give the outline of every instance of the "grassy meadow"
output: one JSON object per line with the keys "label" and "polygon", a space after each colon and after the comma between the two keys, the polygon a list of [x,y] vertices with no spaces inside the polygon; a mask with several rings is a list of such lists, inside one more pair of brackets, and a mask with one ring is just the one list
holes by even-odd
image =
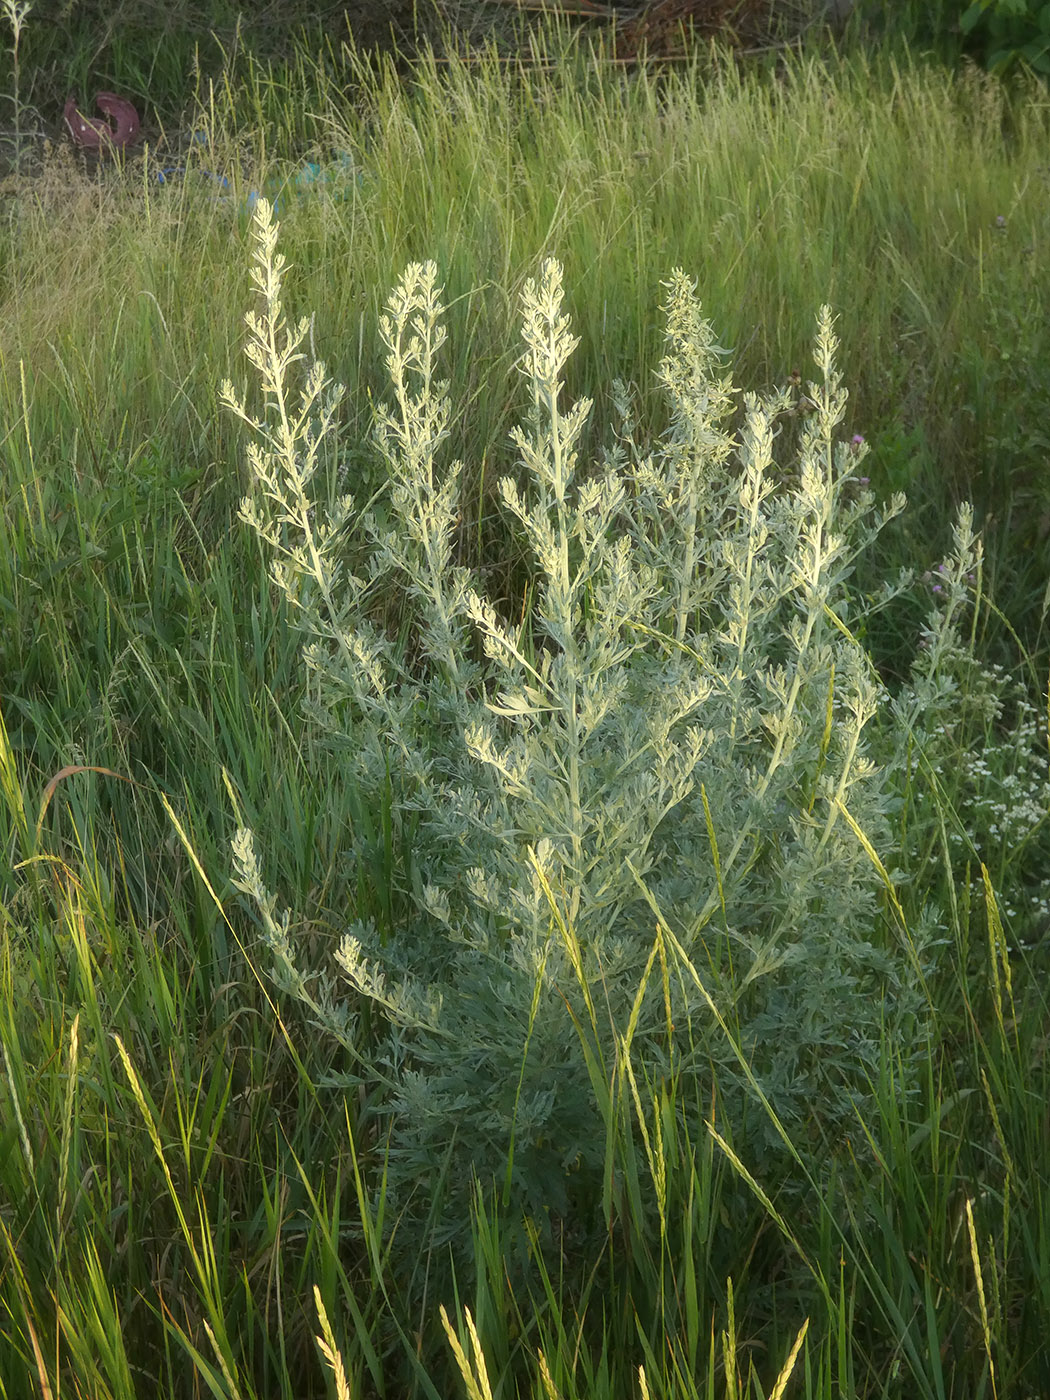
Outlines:
{"label": "grassy meadow", "polygon": [[[557,33],[524,60],[421,60],[407,77],[347,54],[308,55],[201,93],[176,177],[160,184],[148,159],[93,177],[57,152],[0,198],[0,1396],[433,1397],[1034,1397],[1050,1393],[1047,730],[1050,389],[1050,107],[1044,87],[862,50],[742,67],[709,53],[664,72],[629,71]],[[770,850],[744,778],[797,741],[788,723],[726,763],[722,810],[708,775],[696,848],[682,845],[666,908],[616,904],[645,944],[623,1021],[597,1030],[605,985],[578,973],[587,905],[549,881],[547,920],[569,951],[551,990],[578,1029],[591,1091],[578,1152],[553,1153],[551,1210],[533,1204],[516,1123],[486,1128],[485,1151],[507,1138],[507,1168],[470,1182],[461,1141],[396,1136],[428,1060],[366,977],[342,980],[334,955],[347,929],[367,926],[388,955],[426,934],[429,813],[398,771],[398,747],[366,768],[364,704],[339,669],[340,628],[312,627],[327,574],[275,588],[270,566],[299,528],[270,515],[270,544],[238,514],[261,481],[246,452],[257,435],[223,402],[226,379],[259,426],[279,420],[244,352],[260,272],[258,194],[276,201],[284,312],[345,394],[319,440],[312,495],[374,513],[347,530],[338,580],[388,649],[405,694],[440,649],[412,621],[424,590],[406,564],[371,576],[362,539],[409,518],[391,493],[392,461],[429,461],[419,441],[379,450],[375,411],[393,400],[381,317],[407,266],[432,258],[446,311],[438,368],[451,406],[440,461],[463,463],[424,602],[465,569],[515,634],[536,675],[560,623],[539,583],[537,528],[498,485],[523,457],[510,436],[533,402],[520,371],[523,309],[546,258],[559,260],[577,349],[564,368],[564,401],[594,397],[580,457],[593,464],[622,430],[615,381],[633,385],[637,436],[654,442],[667,426],[667,279],[683,268],[742,391],[779,388],[774,449],[806,451],[807,413],[823,423],[812,346],[818,308],[831,306],[848,400],[839,415],[835,509],[908,495],[840,585],[852,608],[832,627],[808,593],[807,625],[828,626],[807,751],[798,746],[799,813],[769,804]],[[897,1007],[879,1002],[862,1058],[847,1058],[860,975],[795,958],[733,980],[731,882],[748,928],[760,928],[768,878],[781,946],[833,948],[838,919],[872,968],[908,958]],[[885,696],[863,742],[879,784],[870,825],[817,820],[843,669],[837,645]],[[764,1048],[795,1020],[818,1026],[798,1069],[821,1084],[820,1054],[836,1055],[835,1117],[805,1103]],[[811,818],[816,865],[833,846],[848,878],[794,913],[780,874]],[[703,440],[731,485],[751,422],[741,394]],[[454,686],[401,718],[438,770]],[[716,911],[726,925],[706,971],[682,911]],[[539,992],[506,1034],[511,1065],[545,1015]],[[784,465],[769,499],[811,501],[818,489]],[[753,860],[720,824],[720,811],[744,813],[758,835]],[[447,1100],[472,1125],[488,1090],[455,1081]],[[770,632],[768,676],[792,656],[788,625]],[[694,607],[728,633],[729,605],[717,592]],[[668,667],[705,654],[684,624]],[[231,847],[251,828],[260,882]],[[983,552],[952,526],[970,501]],[[286,501],[302,433],[278,462]],[[592,590],[575,622],[586,639],[602,594]],[[612,538],[626,506],[593,501]],[[555,473],[550,519],[571,536]],[[578,521],[564,563],[592,546]],[[794,539],[788,503],[769,527]],[[748,1021],[756,982],[774,989]],[[909,569],[883,607],[868,604]],[[303,664],[308,639],[331,651]]]}

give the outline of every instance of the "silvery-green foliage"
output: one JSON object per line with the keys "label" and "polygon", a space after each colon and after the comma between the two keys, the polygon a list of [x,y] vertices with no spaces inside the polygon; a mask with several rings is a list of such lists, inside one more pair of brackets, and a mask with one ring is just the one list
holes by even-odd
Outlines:
{"label": "silvery-green foliage", "polygon": [[[434,264],[408,267],[380,323],[394,397],[377,415],[376,440],[391,482],[381,513],[313,497],[323,441],[334,432],[338,395],[319,364],[292,390],[305,328],[286,325],[273,217],[259,201],[254,275],[264,307],[248,318],[249,356],[261,373],[262,411],[254,417],[228,384],[223,398],[253,431],[243,518],[274,550],[274,579],[297,611],[317,685],[315,715],[341,736],[350,776],[367,796],[390,783],[396,808],[415,822],[410,917],[386,940],[365,923],[349,926],[337,954],[342,996],[329,969],[300,970],[287,925],[262,881],[249,833],[239,832],[234,851],[240,885],[258,902],[279,980],[355,1054],[353,1009],[370,1002],[388,1026],[368,1073],[389,1087],[390,1181],[403,1207],[446,1181],[449,1232],[465,1225],[471,1168],[510,1187],[530,1214],[567,1211],[574,1183],[600,1167],[605,1143],[597,1102],[613,1083],[627,1043],[647,1074],[692,1076],[728,1131],[758,1167],[779,1142],[698,988],[679,968],[648,981],[658,910],[703,978],[771,1103],[799,1139],[833,1141],[863,1103],[881,1032],[918,1023],[923,955],[885,917],[881,876],[857,832],[889,861],[886,817],[895,800],[893,775],[871,761],[867,733],[886,696],[855,633],[852,563],[904,500],[880,513],[856,473],[863,451],[836,439],[846,404],[829,310],[818,317],[815,378],[799,408],[786,394],[744,395],[741,427],[731,430],[739,399],[689,279],[677,270],[666,285],[666,353],[659,372],[671,408],[666,433],[648,447],[635,439],[625,390],[620,440],[594,461],[585,450],[590,401],[564,404],[562,374],[574,347],[557,263],[550,259],[522,293],[526,424],[513,433],[519,468],[499,484],[503,504],[529,549],[532,606],[521,616],[505,615],[452,556],[461,466],[440,464],[452,410],[437,364],[445,332]],[[382,626],[374,598],[404,600],[397,631]],[[773,457],[789,423],[795,443],[789,462]]]}

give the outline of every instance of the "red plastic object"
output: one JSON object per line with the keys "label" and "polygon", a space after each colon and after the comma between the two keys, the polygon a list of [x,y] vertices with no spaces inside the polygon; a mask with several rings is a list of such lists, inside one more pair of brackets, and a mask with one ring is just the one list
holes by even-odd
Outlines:
{"label": "red plastic object", "polygon": [[140,126],[139,116],[131,102],[110,92],[98,92],[94,104],[109,120],[87,117],[78,109],[75,96],[71,96],[65,105],[64,118],[74,144],[86,149],[99,149],[106,148],[123,149],[137,137]]}

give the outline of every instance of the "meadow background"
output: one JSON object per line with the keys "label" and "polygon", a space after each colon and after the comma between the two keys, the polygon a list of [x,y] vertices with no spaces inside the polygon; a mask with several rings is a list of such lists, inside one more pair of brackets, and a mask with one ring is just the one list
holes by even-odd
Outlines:
{"label": "meadow background", "polygon": [[[701,43],[671,63],[617,63],[606,31],[554,23],[459,53],[454,39],[385,57],[309,29],[271,49],[227,42],[109,29],[27,13],[0,89],[12,97],[0,229],[0,1387],[3,1396],[704,1396],[769,1395],[790,1366],[790,1393],[818,1396],[1039,1396],[1050,1392],[1050,1270],[1047,970],[1048,364],[1050,122],[1037,7],[990,6],[966,34],[948,0],[937,7],[860,7],[835,35],[782,7],[796,38],[745,57]],[[302,968],[330,971],[341,934],[364,919],[395,943],[412,916],[414,822],[395,792],[363,792],[310,711],[316,694],[290,604],[272,584],[268,549],[237,515],[250,484],[244,427],[220,403],[222,380],[258,394],[243,352],[258,195],[276,199],[288,315],[308,317],[304,345],[346,389],[323,481],[381,509],[389,472],[373,435],[374,408],[391,397],[379,318],[407,263],[434,258],[447,309],[448,457],[464,461],[452,554],[515,619],[529,610],[530,560],[496,487],[517,460],[509,435],[529,407],[520,374],[521,292],[549,255],[560,260],[578,349],[566,369],[566,398],[594,395],[588,451],[615,433],[614,380],[633,383],[640,426],[661,430],[662,282],[683,267],[743,389],[807,393],[817,308],[833,308],[848,403],[840,431],[879,501],[904,490],[909,502],[856,565],[859,598],[910,568],[914,576],[859,637],[891,694],[914,684],[961,502],[972,501],[984,556],[957,570],[960,661],[903,759],[879,859],[892,871],[870,927],[935,930],[923,1033],[909,1046],[882,1038],[850,1134],[796,1139],[764,1176],[742,1140],[719,1142],[705,1106],[656,1073],[606,1105],[606,1159],[621,1188],[602,1235],[568,1223],[522,1249],[522,1212],[514,1194],[480,1191],[462,1217],[454,1251],[388,1202],[384,1088],[280,981],[258,908],[236,881],[230,842],[247,826]],[[84,93],[111,86],[141,101],[157,154],[94,169],[40,140],[72,75]],[[407,594],[393,586],[379,600],[386,630],[406,633]],[[356,1054],[381,1043],[363,1012]]]}

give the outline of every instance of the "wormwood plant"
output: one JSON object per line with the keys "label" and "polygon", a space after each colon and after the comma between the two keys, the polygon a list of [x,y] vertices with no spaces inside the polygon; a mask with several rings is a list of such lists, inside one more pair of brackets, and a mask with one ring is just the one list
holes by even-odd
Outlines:
{"label": "wormwood plant", "polygon": [[[262,305],[247,315],[248,351],[263,386],[258,412],[226,382],[223,401],[251,430],[243,518],[273,552],[273,578],[298,616],[315,685],[312,714],[342,746],[354,783],[378,805],[386,792],[412,840],[396,927],[350,922],[331,968],[301,968],[287,915],[265,887],[249,831],[234,839],[237,881],[259,906],[276,979],[349,1049],[357,1077],[382,1086],[390,1141],[387,1184],[407,1220],[430,1211],[438,1236],[466,1230],[472,1170],[543,1227],[597,1199],[609,1128],[630,1075],[693,1085],[677,1102],[703,1102],[756,1172],[776,1172],[784,1149],[754,1084],[814,1164],[837,1144],[866,1102],[881,1034],[897,1033],[904,1064],[922,1039],[925,945],[886,916],[887,817],[897,800],[893,770],[873,763],[867,737],[885,693],[855,633],[852,563],[904,501],[880,511],[856,473],[864,448],[836,440],[845,409],[830,311],[820,311],[814,351],[819,374],[798,408],[787,393],[744,394],[741,429],[730,430],[738,398],[689,278],[676,270],[666,284],[666,353],[659,370],[670,408],[668,428],[648,449],[637,442],[627,392],[616,387],[623,425],[616,444],[588,459],[584,447],[590,400],[563,405],[561,375],[574,346],[557,262],[549,260],[521,294],[528,419],[513,435],[518,470],[501,481],[502,503],[529,549],[531,606],[505,615],[453,559],[461,464],[439,465],[453,410],[437,368],[445,331],[434,263],[408,267],[381,320],[393,401],[376,412],[376,443],[390,475],[381,510],[324,498],[341,392],[317,363],[300,375],[307,324],[288,325],[280,298],[285,268],[269,206],[258,204],[252,277]],[[402,598],[399,626],[388,625],[391,596]],[[775,464],[778,437],[791,459]]]}

